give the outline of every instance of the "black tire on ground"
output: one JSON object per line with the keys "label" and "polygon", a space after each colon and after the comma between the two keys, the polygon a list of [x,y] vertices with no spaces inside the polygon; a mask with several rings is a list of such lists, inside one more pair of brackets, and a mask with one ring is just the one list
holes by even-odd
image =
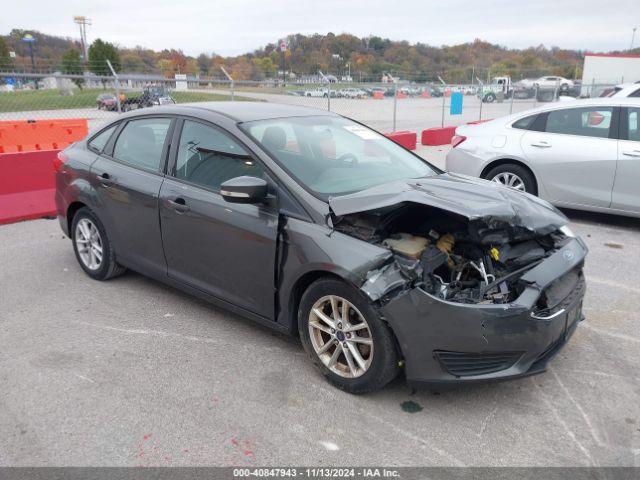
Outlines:
{"label": "black tire on ground", "polygon": [[526,192],[533,195],[537,195],[537,184],[533,176],[528,169],[520,165],[512,163],[506,163],[493,168],[487,172],[483,178],[491,180],[499,174],[502,173],[511,173],[516,175],[521,178],[524,184]]}
{"label": "black tire on ground", "polygon": [[489,94],[485,95],[484,100],[485,102],[490,103],[494,102],[496,99],[496,95],[493,93],[487,93]]}
{"label": "black tire on ground", "polygon": [[[96,215],[88,207],[83,207],[77,211],[73,218],[70,234],[72,241],[75,254],[78,262],[87,275],[96,280],[107,280],[122,274],[126,271],[126,268],[118,264],[115,259],[115,254],[106,231],[102,223]],[[94,270],[89,269],[83,262],[80,257],[76,240],[76,231],[78,223],[83,218],[89,219],[96,227],[100,235],[102,246],[103,255],[101,264],[98,269]]]}
{"label": "black tire on ground", "polygon": [[[382,388],[394,379],[399,371],[399,355],[394,335],[386,323],[382,320],[374,307],[362,292],[342,281],[331,278],[323,278],[310,285],[301,298],[298,314],[298,328],[303,347],[316,367],[326,378],[333,385],[347,392],[354,394],[361,394],[376,391]],[[347,300],[360,311],[368,323],[373,341],[373,356],[371,364],[366,372],[357,378],[345,378],[329,370],[321,361],[315,351],[311,342],[308,324],[310,310],[317,301],[326,295],[337,295]]]}

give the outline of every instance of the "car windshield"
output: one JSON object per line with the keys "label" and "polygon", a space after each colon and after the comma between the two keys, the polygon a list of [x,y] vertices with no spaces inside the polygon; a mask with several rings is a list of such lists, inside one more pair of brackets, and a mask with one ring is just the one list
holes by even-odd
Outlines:
{"label": "car windshield", "polygon": [[414,178],[419,178],[436,174],[436,170],[427,163],[377,132],[345,118],[330,116],[313,116],[309,117],[293,117],[254,121],[242,124],[241,128],[254,139],[286,170],[309,191],[326,201],[331,197],[355,192],[393,181]]}

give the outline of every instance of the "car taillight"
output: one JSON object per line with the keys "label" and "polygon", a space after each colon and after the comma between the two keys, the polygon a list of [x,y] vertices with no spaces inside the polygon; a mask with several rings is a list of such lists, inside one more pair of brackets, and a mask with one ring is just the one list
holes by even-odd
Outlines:
{"label": "car taillight", "polygon": [[454,135],[451,140],[451,144],[453,148],[457,147],[459,145],[467,139],[467,137],[466,136],[458,135]]}
{"label": "car taillight", "polygon": [[54,159],[53,161],[53,165],[54,171],[59,172],[62,168],[62,167],[68,160],[68,156],[62,151],[60,151]]}

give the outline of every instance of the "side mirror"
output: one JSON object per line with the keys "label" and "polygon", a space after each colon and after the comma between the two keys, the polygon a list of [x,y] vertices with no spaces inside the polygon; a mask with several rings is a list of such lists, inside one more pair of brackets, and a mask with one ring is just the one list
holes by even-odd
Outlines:
{"label": "side mirror", "polygon": [[264,202],[267,196],[267,183],[264,179],[248,176],[241,176],[230,179],[220,185],[220,193],[225,201],[232,203],[239,203],[252,204]]}

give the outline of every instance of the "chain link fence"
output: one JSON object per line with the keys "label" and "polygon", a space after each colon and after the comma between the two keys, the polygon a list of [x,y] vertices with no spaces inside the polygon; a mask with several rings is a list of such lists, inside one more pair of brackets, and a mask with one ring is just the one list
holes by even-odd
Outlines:
{"label": "chain link fence", "polygon": [[[421,82],[386,74],[380,77],[348,76],[348,80],[321,73],[293,79],[274,77],[256,81],[234,81],[225,71],[214,77],[178,75],[171,79],[157,74],[122,74],[116,75],[13,72],[0,72],[0,120],[34,120],[56,118],[86,118],[92,130],[125,111],[175,103],[182,104],[221,101],[261,101],[299,105],[332,111],[354,119],[383,132],[406,130],[418,132],[426,128],[460,124],[499,117],[529,109],[544,103],[571,97],[593,97],[606,93],[618,81],[594,82],[586,86],[576,82],[541,84],[511,81],[507,76],[490,78],[485,84],[478,75],[473,83],[448,84],[443,81]],[[463,96],[462,114],[450,115],[451,95],[459,91]]]}

